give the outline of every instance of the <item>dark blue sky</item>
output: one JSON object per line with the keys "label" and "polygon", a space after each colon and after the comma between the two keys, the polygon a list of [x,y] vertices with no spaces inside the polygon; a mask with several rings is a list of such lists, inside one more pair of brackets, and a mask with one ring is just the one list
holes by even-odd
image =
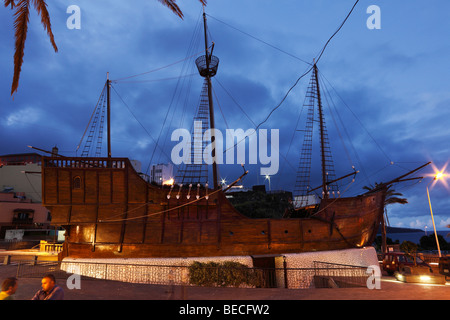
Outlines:
{"label": "dark blue sky", "polygon": [[[112,95],[112,155],[141,160],[144,172],[150,162],[167,162],[171,151],[170,132],[179,127],[190,128],[202,84],[193,63],[204,47],[200,28],[201,7],[198,1],[179,1],[185,16],[182,21],[156,0],[137,0],[130,3],[111,0],[48,1],[53,31],[60,52],[55,53],[36,13],[31,14],[19,89],[12,99],[10,93],[13,71],[14,37],[12,12],[7,8],[0,9],[1,40],[0,45],[0,154],[28,152],[27,144],[49,150],[56,144],[64,155],[73,156],[102,90],[108,72],[113,80],[154,70],[164,66],[170,67],[115,83]],[[350,173],[352,163],[361,173],[343,196],[360,193],[363,186],[389,180],[429,161],[440,170],[450,161],[450,62],[449,19],[450,3],[444,0],[428,1],[375,1],[360,1],[341,31],[332,39],[318,64],[326,88],[332,97],[339,115],[329,116],[327,121],[337,176]],[[304,61],[311,62],[348,13],[354,0],[297,1],[211,0],[207,8],[210,36],[215,45],[214,52],[220,59],[219,71],[213,82],[217,102],[215,106],[217,127],[248,130],[264,120],[308,66]],[[302,140],[297,125],[310,75],[300,80],[284,102],[261,128],[280,130],[280,172],[271,178],[271,189],[293,190]],[[394,226],[432,228],[425,187],[433,178],[427,177],[420,183],[405,183],[394,187],[408,198],[409,204],[388,206],[389,221]],[[430,192],[438,230],[450,223],[450,191],[442,182],[433,186]],[[366,23],[370,16],[366,11],[370,5],[379,5],[381,29],[368,30]],[[81,13],[81,29],[69,29],[66,22],[71,15],[65,11],[71,5],[79,6]],[[259,174],[259,166],[248,165],[249,173],[243,183],[249,187],[257,183],[269,183]],[[221,177],[231,181],[241,174],[238,164],[220,166]],[[344,138],[350,137],[344,148],[333,124],[345,122]],[[167,113],[166,128],[161,135],[163,153],[153,151]],[[433,174],[433,168],[429,165],[420,174]],[[186,76],[177,83],[179,75]]]}

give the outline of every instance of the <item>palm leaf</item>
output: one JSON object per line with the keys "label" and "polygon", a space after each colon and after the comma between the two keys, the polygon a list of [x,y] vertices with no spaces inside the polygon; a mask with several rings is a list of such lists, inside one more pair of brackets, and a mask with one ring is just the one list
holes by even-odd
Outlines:
{"label": "palm leaf", "polygon": [[[14,0],[5,0],[5,6],[11,5],[11,9],[15,7],[14,19],[15,39],[14,69],[14,73],[11,91],[12,96],[18,89],[20,75],[23,62],[25,43],[27,35],[29,18],[29,8],[30,0],[21,0],[15,5]],[[53,47],[56,53],[58,51],[51,28],[50,18],[45,0],[31,0],[36,10],[41,17],[41,22],[50,38]]]}
{"label": "palm leaf", "polygon": [[7,7],[10,5],[11,7],[11,9],[13,9],[15,5],[14,0],[4,0],[4,6]]}
{"label": "palm leaf", "polygon": [[[176,0],[157,0],[161,3],[166,6],[173,12],[181,18],[183,18],[183,14],[181,10],[176,3]],[[198,0],[203,4],[201,5],[206,6],[207,2],[207,0]]]}
{"label": "palm leaf", "polygon": [[51,28],[50,16],[47,10],[47,5],[45,1],[43,0],[32,0],[35,8],[38,13],[41,17],[41,22],[44,26],[44,30],[46,30],[51,42],[55,52],[58,52],[58,49],[54,40],[54,37]]}
{"label": "palm leaf", "polygon": [[403,198],[394,197],[390,197],[386,199],[385,202],[386,205],[398,203],[401,204],[406,204],[408,203],[407,199]]}
{"label": "palm leaf", "polygon": [[10,5],[12,10],[15,5],[14,0],[5,0],[4,2],[4,6],[7,7]]}
{"label": "palm leaf", "polygon": [[183,18],[183,14],[181,10],[176,3],[176,0],[157,0],[161,3],[166,6],[173,12],[181,18]]}
{"label": "palm leaf", "polygon": [[22,0],[16,5],[16,10],[14,14],[15,20],[14,19],[15,37],[15,43],[14,66],[14,73],[12,86],[11,91],[11,96],[16,91],[18,87],[21,68],[23,61],[25,43],[27,35],[28,26],[29,18],[29,2],[26,0]]}

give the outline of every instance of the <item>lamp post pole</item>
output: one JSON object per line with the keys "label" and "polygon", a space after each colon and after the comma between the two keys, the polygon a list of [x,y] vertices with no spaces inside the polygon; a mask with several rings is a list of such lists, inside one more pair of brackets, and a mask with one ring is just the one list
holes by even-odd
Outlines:
{"label": "lamp post pole", "polygon": [[427,190],[427,194],[430,210],[432,221],[435,236],[438,252],[440,258],[441,256],[441,254],[440,247],[436,230],[434,218],[432,208],[429,191],[429,185],[434,181],[438,181],[448,175],[444,172],[447,165],[445,165],[445,166],[442,170],[435,173],[434,178],[427,186],[426,188]]}
{"label": "lamp post pole", "polygon": [[432,208],[429,191],[428,186],[426,187],[428,199],[430,210],[432,221],[435,237],[438,250],[439,257],[441,257],[441,254],[440,247],[436,230],[434,218]]}

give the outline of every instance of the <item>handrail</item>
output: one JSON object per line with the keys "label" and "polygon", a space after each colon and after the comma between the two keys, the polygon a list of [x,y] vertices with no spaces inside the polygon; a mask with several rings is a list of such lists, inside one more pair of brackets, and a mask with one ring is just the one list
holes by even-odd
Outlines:
{"label": "handrail", "polygon": [[75,157],[43,157],[43,167],[46,168],[97,168],[120,169],[125,169],[129,161],[127,158],[97,158]]}

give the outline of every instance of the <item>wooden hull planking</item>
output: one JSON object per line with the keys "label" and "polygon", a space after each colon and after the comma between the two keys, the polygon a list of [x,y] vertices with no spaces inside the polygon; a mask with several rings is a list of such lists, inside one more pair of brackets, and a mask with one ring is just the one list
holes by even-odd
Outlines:
{"label": "wooden hull planking", "polygon": [[[52,213],[52,225],[61,226],[67,231],[63,255],[78,258],[128,258],[260,255],[346,249],[372,245],[383,214],[385,190],[356,197],[323,200],[316,215],[310,218],[266,219],[253,219],[242,215],[229,203],[222,191],[214,192],[210,189],[193,187],[192,189],[166,186],[162,187],[149,184],[140,177],[126,158],[85,158],[43,157],[42,174],[43,203]],[[196,199],[197,193],[201,199]]]}

